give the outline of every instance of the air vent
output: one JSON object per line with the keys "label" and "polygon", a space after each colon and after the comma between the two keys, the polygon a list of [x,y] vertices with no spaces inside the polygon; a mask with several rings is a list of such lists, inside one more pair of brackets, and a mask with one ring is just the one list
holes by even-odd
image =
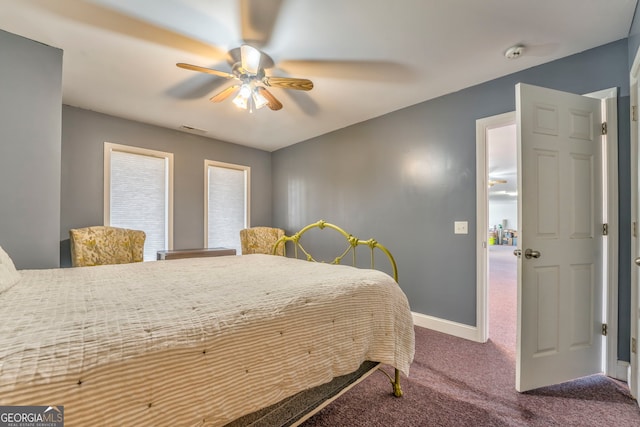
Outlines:
{"label": "air vent", "polygon": [[205,130],[201,129],[186,125],[182,125],[178,128],[181,130],[186,131],[192,133],[201,134],[205,134],[208,132]]}

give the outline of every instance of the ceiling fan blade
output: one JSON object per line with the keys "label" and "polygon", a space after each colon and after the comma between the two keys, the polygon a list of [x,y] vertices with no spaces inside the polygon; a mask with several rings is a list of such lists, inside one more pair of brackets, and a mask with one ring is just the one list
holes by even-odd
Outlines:
{"label": "ceiling fan blade", "polygon": [[201,72],[214,75],[228,79],[235,78],[233,74],[226,72],[216,70],[198,66],[184,63],[177,63],[176,66],[184,69]]}
{"label": "ceiling fan blade", "polygon": [[241,65],[244,70],[252,74],[257,74],[259,70],[262,53],[259,50],[247,44],[243,44],[241,47]]}
{"label": "ceiling fan blade", "polygon": [[310,59],[304,60],[300,59],[298,60],[282,60],[278,61],[278,69],[282,70],[291,75],[307,75],[311,77],[325,77],[333,79],[339,79],[375,81],[388,81],[390,75],[399,80],[414,80],[419,74],[411,68],[405,65],[391,61],[381,60],[343,60],[321,59]]}
{"label": "ceiling fan blade", "polygon": [[221,102],[228,98],[228,97],[241,86],[238,85],[235,85],[228,87],[219,93],[214,96],[210,98],[210,101],[215,102]]}
{"label": "ceiling fan blade", "polygon": [[240,0],[241,32],[241,36],[245,43],[248,43],[254,46],[262,47],[268,43],[270,39],[282,4],[282,0]]}
{"label": "ceiling fan blade", "polygon": [[257,89],[258,89],[260,94],[268,101],[268,104],[267,104],[270,109],[275,111],[279,110],[283,107],[281,103],[275,97],[274,95],[265,88],[261,86],[258,86]]}
{"label": "ceiling fan blade", "polygon": [[[102,0],[94,0],[90,1],[76,1],[71,7],[67,2],[47,1],[38,3],[37,7],[62,18],[88,26],[98,28],[113,33],[177,50],[191,53],[200,56],[218,59],[224,59],[225,52],[207,42],[188,35],[178,30],[145,19],[131,12],[130,7],[116,7],[112,1]],[[133,2],[129,2],[125,6],[133,6]]]}
{"label": "ceiling fan blade", "polygon": [[314,88],[313,82],[307,79],[292,78],[282,77],[263,77],[262,82],[266,85],[272,87],[309,91]]}

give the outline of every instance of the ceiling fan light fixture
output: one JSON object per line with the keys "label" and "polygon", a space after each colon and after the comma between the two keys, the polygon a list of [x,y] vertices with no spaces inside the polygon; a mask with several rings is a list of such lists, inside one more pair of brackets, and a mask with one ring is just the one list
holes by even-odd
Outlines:
{"label": "ceiling fan light fixture", "polygon": [[241,85],[238,95],[234,98],[233,103],[239,108],[247,110],[248,106],[248,101],[251,96],[252,90],[249,84],[245,83]]}
{"label": "ceiling fan light fixture", "polygon": [[269,101],[260,93],[259,92],[257,88],[254,88],[252,92],[253,103],[254,103],[256,109],[260,109],[267,105]]}
{"label": "ceiling fan light fixture", "polygon": [[241,109],[245,109],[246,110],[248,106],[248,99],[241,96],[241,95],[237,95],[232,102],[239,108]]}
{"label": "ceiling fan light fixture", "polygon": [[248,82],[242,84],[238,93],[233,102],[238,108],[246,110],[248,109],[251,113],[255,110],[260,109],[269,104],[269,100],[261,94],[258,87],[252,82]]}
{"label": "ceiling fan light fixture", "polygon": [[236,84],[229,87],[211,97],[209,101],[217,103],[224,101],[239,89],[238,93],[232,101],[238,108],[252,112],[267,106],[274,111],[282,110],[282,103],[275,98],[266,88],[271,87],[307,91],[313,89],[313,82],[307,79],[283,77],[266,76],[264,69],[273,67],[273,60],[265,53],[247,44],[243,44],[241,47],[233,49],[228,52],[228,60],[232,68],[231,73],[184,63],[176,63],[179,68],[211,74],[216,76],[240,81]]}

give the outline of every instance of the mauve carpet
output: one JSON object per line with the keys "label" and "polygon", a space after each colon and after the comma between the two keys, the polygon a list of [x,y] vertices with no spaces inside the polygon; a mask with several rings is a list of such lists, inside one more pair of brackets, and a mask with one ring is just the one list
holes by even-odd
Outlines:
{"label": "mauve carpet", "polygon": [[303,427],[338,426],[368,427],[377,426],[566,426],[597,427],[610,426],[623,427],[640,426],[640,410],[625,384],[601,375],[592,376],[554,386],[523,393],[515,392],[516,260],[512,253],[513,247],[490,247],[490,340],[483,344],[416,327],[416,355],[409,378],[403,378],[403,398],[390,396],[391,388],[386,377],[380,373],[374,373],[304,423]]}

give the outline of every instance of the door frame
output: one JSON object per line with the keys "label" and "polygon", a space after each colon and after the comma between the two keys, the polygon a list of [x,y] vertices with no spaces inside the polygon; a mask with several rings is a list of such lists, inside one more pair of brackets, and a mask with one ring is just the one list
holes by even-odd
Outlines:
{"label": "door frame", "polygon": [[476,342],[487,342],[489,329],[488,306],[489,301],[488,292],[489,281],[488,236],[489,208],[488,197],[488,145],[487,136],[489,130],[515,124],[516,120],[515,111],[476,120],[476,222],[476,241],[478,245],[476,254],[477,276],[476,285],[477,302],[476,315]]}
{"label": "door frame", "polygon": [[[607,272],[603,289],[606,289],[606,307],[604,307],[608,331],[606,343],[603,347],[603,362],[605,374],[620,380],[627,381],[628,371],[626,363],[617,361],[618,304],[618,162],[617,105],[618,92],[616,87],[584,95],[603,100],[603,119],[615,125],[609,126],[606,138],[606,165],[602,165],[607,177],[606,196],[607,209],[604,214],[608,219],[609,228],[606,244],[606,254]],[[489,275],[488,260],[488,159],[487,134],[490,129],[506,126],[517,122],[514,111],[476,120],[476,240],[477,244],[476,255],[477,276],[476,283],[476,341],[485,342],[489,339],[488,298]]]}

